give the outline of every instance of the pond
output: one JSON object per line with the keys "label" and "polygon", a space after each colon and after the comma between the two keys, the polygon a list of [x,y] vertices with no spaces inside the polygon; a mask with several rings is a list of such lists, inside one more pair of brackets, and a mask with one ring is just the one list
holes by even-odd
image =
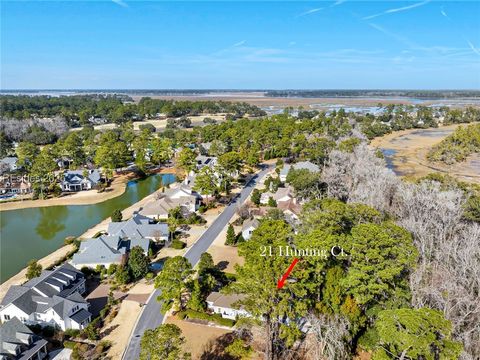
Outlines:
{"label": "pond", "polygon": [[5,211],[0,212],[0,243],[1,247],[0,260],[0,282],[3,282],[23,269],[30,259],[39,259],[51,253],[62,246],[66,237],[71,236],[79,236],[92,227],[111,215],[115,209],[125,209],[157,190],[162,184],[166,185],[174,182],[176,177],[172,174],[165,174],[161,175],[153,175],[141,180],[130,181],[127,185],[126,191],[120,196],[100,203],[88,205],[77,205],[42,207]]}

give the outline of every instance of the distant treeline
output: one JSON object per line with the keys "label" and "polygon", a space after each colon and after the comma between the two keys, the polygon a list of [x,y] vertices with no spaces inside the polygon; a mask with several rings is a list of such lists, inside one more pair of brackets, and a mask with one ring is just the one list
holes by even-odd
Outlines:
{"label": "distant treeline", "polygon": [[423,99],[449,99],[472,98],[480,98],[480,91],[472,90],[270,90],[265,92],[265,96],[274,97],[292,97],[311,98],[334,97],[403,97]]}
{"label": "distant treeline", "polygon": [[71,124],[78,123],[82,125],[86,124],[91,117],[100,117],[105,118],[107,122],[121,123],[127,121],[154,117],[159,113],[169,117],[175,117],[191,115],[226,113],[239,117],[248,114],[255,116],[262,116],[266,113],[256,106],[245,103],[220,101],[183,101],[142,98],[138,104],[133,103],[130,97],[123,95],[111,95],[89,94],[91,95],[51,96],[6,95],[0,96],[0,110],[3,119],[29,119],[33,117],[52,117],[59,116],[64,118]]}

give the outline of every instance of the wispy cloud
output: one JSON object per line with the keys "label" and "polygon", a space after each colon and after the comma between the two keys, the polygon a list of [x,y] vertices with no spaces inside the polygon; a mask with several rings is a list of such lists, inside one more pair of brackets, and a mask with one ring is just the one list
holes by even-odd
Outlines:
{"label": "wispy cloud", "polygon": [[471,42],[472,41],[467,40],[467,42],[472,51],[478,55],[480,55],[480,50],[474,46]]}
{"label": "wispy cloud", "polygon": [[333,5],[332,3],[331,7],[337,6],[342,4],[343,3],[347,1],[348,0],[337,0]]}
{"label": "wispy cloud", "polygon": [[376,14],[364,17],[363,20],[367,20],[375,18],[381,16],[394,13],[406,11],[422,6],[430,2],[430,0],[426,0],[421,2],[406,6],[398,8],[389,9],[381,13]]}
{"label": "wispy cloud", "polygon": [[315,8],[310,10],[309,10],[297,15],[296,17],[300,17],[312,14],[320,11],[324,9],[325,8]]}
{"label": "wispy cloud", "polygon": [[445,11],[443,6],[442,5],[440,12],[443,16],[449,19],[449,17],[447,13]]}
{"label": "wispy cloud", "polygon": [[243,41],[240,41],[232,45],[232,47],[236,47],[244,45],[246,42],[246,40],[241,40]]}
{"label": "wispy cloud", "polygon": [[112,0],[112,2],[120,6],[126,8],[130,6],[125,2],[122,0]]}

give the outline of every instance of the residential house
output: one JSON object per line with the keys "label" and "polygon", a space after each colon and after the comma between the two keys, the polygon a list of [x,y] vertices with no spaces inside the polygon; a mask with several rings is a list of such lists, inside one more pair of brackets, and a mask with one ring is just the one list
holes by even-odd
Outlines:
{"label": "residential house", "polygon": [[32,188],[31,184],[26,177],[22,176],[10,175],[6,175],[4,176],[0,176],[0,194],[6,194],[10,195],[15,194],[27,194],[31,192]]}
{"label": "residential house", "polygon": [[64,172],[64,177],[61,183],[61,187],[62,191],[70,192],[74,192],[84,190],[89,190],[93,188],[100,182],[101,176],[100,172],[96,168],[91,170],[69,170]]}
{"label": "residential house", "polygon": [[207,166],[213,169],[216,166],[217,162],[217,158],[215,157],[200,155],[199,154],[196,158],[196,167],[197,171],[201,170],[203,167]]}
{"label": "residential house", "polygon": [[109,236],[106,235],[96,238],[87,239],[80,242],[80,247],[77,253],[74,254],[70,263],[77,269],[84,267],[94,268],[99,265],[103,266],[107,268],[112,264],[120,265],[126,262],[128,254],[133,247],[140,246],[143,250],[145,255],[148,255],[150,240],[139,236],[128,238],[122,238],[118,235],[114,236]]}
{"label": "residential house", "polygon": [[254,230],[258,228],[260,224],[258,220],[254,218],[254,219],[245,220],[242,226],[242,236],[245,240],[249,240],[251,237]]}
{"label": "residential house", "polygon": [[122,238],[135,238],[139,237],[149,239],[156,242],[166,242],[169,238],[169,233],[168,224],[164,223],[153,223],[152,219],[135,212],[132,217],[127,221],[109,223],[107,231],[110,236],[118,236]]}
{"label": "residential house", "polygon": [[244,296],[239,294],[228,295],[222,294],[218,292],[212,292],[206,299],[208,309],[213,312],[219,314],[224,318],[235,320],[239,317],[251,317],[251,315],[248,311],[244,310],[242,306],[237,306],[237,302],[244,299]]}
{"label": "residential house", "polygon": [[0,305],[0,319],[5,322],[16,317],[25,324],[37,324],[43,326],[51,326],[62,329],[84,329],[91,320],[91,315],[88,302],[81,296],[85,291],[85,278],[82,272],[77,270],[71,264],[64,264],[52,270],[44,270],[39,277],[34,278],[22,285],[15,285],[10,287]]}
{"label": "residential house", "polygon": [[18,170],[19,166],[17,165],[18,159],[17,157],[5,157],[0,160],[0,173],[9,172],[13,172],[17,170]]}
{"label": "residential house", "polygon": [[287,202],[293,200],[295,201],[294,198],[292,189],[289,187],[285,187],[287,188],[278,188],[276,192],[274,193],[273,193],[269,191],[261,194],[260,203],[263,205],[268,205],[268,203],[271,196],[275,201],[276,201],[277,205],[283,202]]}
{"label": "residential house", "polygon": [[302,206],[298,204],[295,200],[296,199],[291,199],[291,200],[283,202],[278,203],[277,207],[283,211],[285,216],[285,220],[291,225],[295,228],[297,226],[300,224],[300,215],[302,210]]}
{"label": "residential house", "polygon": [[12,359],[25,360],[39,360],[44,359],[47,355],[47,341],[36,335],[16,317],[13,317],[12,319],[0,325],[0,360],[8,360]]}
{"label": "residential house", "polygon": [[298,170],[305,169],[310,171],[311,172],[319,172],[320,168],[315,164],[309,161],[301,161],[303,162],[299,162],[292,164],[287,164],[282,168],[280,172],[279,177],[282,182],[285,182],[288,174],[291,168]]}
{"label": "residential house", "polygon": [[171,210],[180,207],[181,211],[186,215],[196,211],[200,204],[200,196],[192,192],[188,187],[182,186],[182,188],[172,189],[167,190],[165,193],[161,193],[159,198],[148,203],[142,207],[139,213],[140,214],[155,220],[167,219]]}

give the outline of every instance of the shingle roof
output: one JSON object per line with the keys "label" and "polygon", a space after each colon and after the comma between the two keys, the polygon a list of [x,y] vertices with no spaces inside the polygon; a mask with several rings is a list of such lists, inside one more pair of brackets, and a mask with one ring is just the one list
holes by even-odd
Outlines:
{"label": "shingle roof", "polygon": [[121,237],[151,237],[168,236],[169,232],[167,223],[161,223],[151,224],[150,219],[144,216],[137,214],[135,214],[132,218],[127,221],[121,222],[113,222],[109,223],[107,232],[108,231],[109,235],[117,235]]}
{"label": "shingle roof", "polygon": [[[69,170],[64,173],[64,181],[69,183],[72,184],[80,184],[84,179],[84,170]],[[99,171],[97,169],[93,170],[87,170],[88,173],[87,178],[89,180],[94,184],[97,184],[100,180],[101,176]]]}
{"label": "shingle roof", "polygon": [[82,308],[77,312],[70,316],[70,318],[74,321],[79,324],[88,319],[91,315],[92,314],[88,311]]}
{"label": "shingle roof", "polygon": [[309,161],[302,161],[290,165],[286,165],[281,169],[280,174],[281,175],[287,175],[292,166],[295,170],[306,169],[312,172],[319,172],[320,168],[315,164]]}
{"label": "shingle roof", "polygon": [[2,302],[2,306],[6,306],[11,303],[28,315],[34,312],[44,312],[57,304],[62,299],[71,295],[73,290],[78,283],[78,279],[83,279],[84,275],[72,266],[66,263],[61,266],[51,271],[43,271],[40,277],[35,278],[20,286],[11,286],[8,291]]}
{"label": "shingle roof", "polygon": [[[227,295],[217,292],[213,292],[207,297],[206,301],[212,303],[214,307],[215,306],[227,308],[234,308],[233,305],[236,302],[244,299],[246,297],[245,296],[241,294],[237,294]],[[239,307],[234,307],[237,308]]]}
{"label": "shingle roof", "polygon": [[255,218],[253,219],[251,219],[244,221],[242,228],[242,231],[249,229],[251,227],[255,228],[254,229],[258,228],[259,224],[260,224],[258,220]]}

